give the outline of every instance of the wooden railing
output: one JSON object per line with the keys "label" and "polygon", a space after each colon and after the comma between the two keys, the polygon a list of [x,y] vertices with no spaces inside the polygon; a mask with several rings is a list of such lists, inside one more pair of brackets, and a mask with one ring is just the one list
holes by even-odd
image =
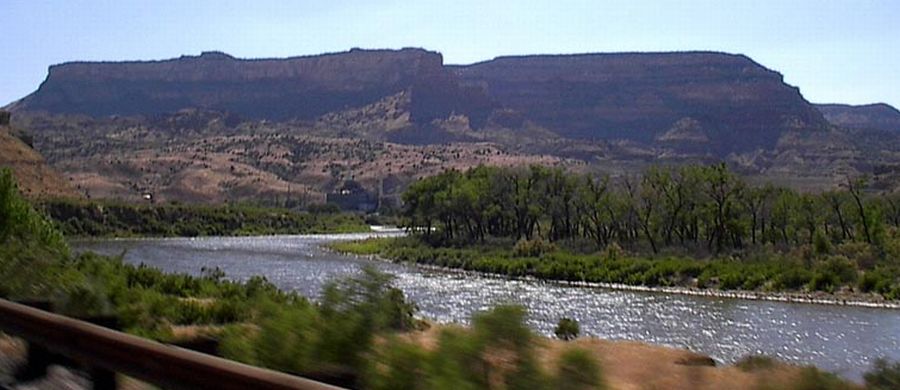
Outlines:
{"label": "wooden railing", "polygon": [[159,343],[46,311],[0,299],[0,330],[23,339],[48,351],[71,359],[94,370],[116,372],[165,388],[186,389],[286,389],[332,390],[336,387],[303,378],[243,364],[209,355]]}

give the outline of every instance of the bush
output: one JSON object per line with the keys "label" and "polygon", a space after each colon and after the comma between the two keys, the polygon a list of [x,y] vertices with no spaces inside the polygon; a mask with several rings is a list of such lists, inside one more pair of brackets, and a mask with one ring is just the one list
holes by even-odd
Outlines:
{"label": "bush", "polygon": [[425,389],[429,388],[423,379],[427,373],[427,352],[417,345],[409,342],[402,341],[396,338],[390,338],[379,350],[371,364],[375,367],[370,368],[369,388],[377,390],[410,389]]}
{"label": "bush", "polygon": [[807,367],[802,369],[799,377],[792,389],[799,390],[849,390],[854,388],[851,385],[841,379],[836,375],[832,373],[822,371],[814,367]]}
{"label": "bush", "polygon": [[564,318],[560,319],[554,331],[555,336],[560,339],[565,341],[569,341],[574,339],[578,337],[580,332],[580,328],[579,324],[576,320],[569,318]]}
{"label": "bush", "polygon": [[538,238],[538,239],[527,240],[523,239],[518,241],[513,248],[513,255],[519,257],[539,257],[544,254],[554,252],[557,248],[554,244]]}
{"label": "bush", "polygon": [[891,363],[884,359],[876,359],[873,369],[864,374],[864,378],[867,390],[883,390],[900,389],[900,362]]}
{"label": "bush", "polygon": [[758,355],[748,355],[737,361],[734,365],[743,371],[748,372],[753,372],[753,371],[769,369],[776,365],[776,360],[768,356]]}
{"label": "bush", "polygon": [[473,318],[473,330],[478,337],[485,345],[518,350],[529,347],[533,336],[532,332],[525,324],[526,311],[522,306],[514,305],[500,305],[489,311],[475,314]]}
{"label": "bush", "polygon": [[438,344],[429,361],[428,380],[428,388],[443,390],[471,390],[487,388],[487,378],[488,366],[483,360],[483,352],[484,346],[462,329],[450,328],[441,331],[438,337]]}
{"label": "bush", "polygon": [[486,370],[486,377],[501,379],[506,385],[506,389],[528,389],[541,388],[546,384],[544,375],[541,371],[533,352],[532,343],[533,335],[530,329],[525,324],[526,311],[523,307],[515,305],[500,305],[490,311],[477,314],[473,317],[473,329],[476,339],[476,345],[483,350],[497,356],[507,356],[505,365],[498,365],[486,360],[481,364]]}
{"label": "bush", "polygon": [[589,352],[582,349],[568,349],[560,355],[555,381],[555,389],[564,390],[601,389],[606,387],[603,381],[603,376],[601,368]]}

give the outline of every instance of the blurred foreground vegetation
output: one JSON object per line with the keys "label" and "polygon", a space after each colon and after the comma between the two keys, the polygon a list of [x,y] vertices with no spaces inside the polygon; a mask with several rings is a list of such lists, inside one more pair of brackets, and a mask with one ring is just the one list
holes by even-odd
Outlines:
{"label": "blurred foreground vegetation", "polygon": [[115,237],[148,236],[160,237],[179,236],[185,237],[202,236],[234,236],[288,234],[348,233],[369,231],[369,226],[361,215],[325,208],[315,208],[310,211],[298,211],[249,205],[225,205],[215,206],[195,204],[137,204],[106,202],[93,202],[69,200],[56,200],[42,203],[39,208],[57,223],[59,228],[66,236]]}
{"label": "blurred foreground vegetation", "polygon": [[[73,255],[53,223],[20,197],[9,171],[0,171],[0,298],[51,301],[56,311],[79,317],[114,316],[127,332],[164,341],[174,340],[178,330],[190,327],[219,340],[219,352],[225,357],[286,372],[311,376],[348,386],[370,388],[484,388],[508,383],[507,388],[541,388],[557,381],[601,385],[599,370],[585,379],[583,373],[562,370],[560,374],[542,373],[529,346],[532,333],[524,324],[525,311],[517,307],[502,307],[475,317],[472,330],[453,328],[441,333],[438,349],[432,352],[402,339],[401,335],[422,324],[413,317],[416,307],[405,299],[403,292],[391,286],[391,277],[368,267],[356,276],[328,283],[317,303],[296,294],[281,291],[261,276],[242,282],[229,281],[219,269],[204,270],[203,275],[165,274],[154,268],[124,264],[120,258],[105,257],[90,253]],[[514,365],[489,361],[486,348],[510,348]],[[597,366],[580,358],[566,364]]]}
{"label": "blurred foreground vegetation", "polygon": [[[516,306],[500,306],[474,316],[470,328],[442,327],[432,343],[422,343],[409,336],[426,323],[415,319],[416,306],[405,299],[403,292],[391,286],[391,277],[368,268],[355,276],[329,283],[316,302],[293,293],[280,291],[263,277],[255,277],[243,282],[229,281],[219,269],[205,270],[201,277],[165,273],[149,267],[124,264],[120,259],[88,254],[73,255],[51,221],[20,198],[8,170],[0,173],[0,297],[9,299],[52,300],[55,310],[78,317],[104,315],[115,316],[126,331],[159,340],[172,340],[185,328],[218,340],[220,355],[248,363],[303,375],[354,388],[389,389],[598,389],[608,387],[609,380],[595,352],[573,345],[562,349],[554,359],[544,359],[536,347],[540,341],[525,324],[526,310]],[[788,388],[853,388],[838,377],[810,368]],[[865,377],[875,390],[894,384],[900,368],[885,363]]]}

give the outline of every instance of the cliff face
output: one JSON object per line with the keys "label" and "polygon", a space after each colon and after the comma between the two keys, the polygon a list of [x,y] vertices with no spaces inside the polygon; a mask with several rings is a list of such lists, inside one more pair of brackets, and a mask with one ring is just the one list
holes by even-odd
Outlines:
{"label": "cliff face", "polygon": [[636,53],[503,57],[474,65],[454,67],[455,72],[469,85],[480,86],[501,105],[520,112],[528,118],[566,137],[592,139],[622,138],[646,142],[679,142],[703,145],[705,149],[722,152],[773,147],[779,136],[788,130],[821,130],[827,125],[821,114],[801,96],[798,90],[785,84],[780,74],[762,67],[745,56],[706,52],[682,53]]}
{"label": "cliff face", "polygon": [[15,105],[16,110],[97,115],[149,115],[175,112],[186,108],[227,112],[241,118],[277,120],[319,118],[326,114],[369,106],[392,96],[408,96],[409,131],[434,144],[448,141],[432,125],[454,114],[465,116],[471,129],[480,129],[485,125],[519,131],[534,124],[568,139],[622,139],[687,151],[723,156],[731,152],[773,148],[779,138],[788,131],[817,131],[829,126],[820,112],[802,97],[797,89],[785,84],[780,74],[763,67],[744,56],[708,52],[599,54],[505,57],[467,66],[444,66],[441,54],[421,49],[383,50],[353,50],[348,52],[281,59],[242,60],[217,52],[153,62],[68,63],[51,67],[48,78],[37,91]]}
{"label": "cliff face", "polygon": [[834,104],[820,104],[816,106],[830,123],[842,127],[861,130],[879,130],[893,132],[900,132],[900,111],[889,105],[881,103],[881,104],[860,105],[856,106],[852,105]]}
{"label": "cliff face", "polygon": [[79,113],[97,116],[114,115],[141,115],[165,113],[191,108],[225,111],[249,118],[278,120],[289,119],[310,119],[332,111],[365,105],[402,91],[409,91],[413,97],[414,118],[427,121],[453,111],[485,116],[487,108],[478,105],[488,103],[484,96],[468,96],[476,92],[461,88],[452,74],[443,68],[442,57],[439,53],[416,49],[390,50],[354,50],[349,52],[282,59],[241,60],[219,52],[206,52],[198,56],[185,56],[172,60],[141,62],[77,62],[51,66],[48,77],[38,90],[16,105],[16,109],[62,113]]}

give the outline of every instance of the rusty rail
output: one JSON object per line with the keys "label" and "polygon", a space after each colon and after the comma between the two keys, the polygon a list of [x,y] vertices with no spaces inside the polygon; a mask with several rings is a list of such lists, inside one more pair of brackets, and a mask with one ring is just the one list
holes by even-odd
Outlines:
{"label": "rusty rail", "polygon": [[288,389],[333,390],[339,388],[307,379],[243,364],[213,356],[155,342],[74,319],[0,299],[0,330],[44,347],[49,350],[89,365],[121,373],[155,385],[179,389]]}

